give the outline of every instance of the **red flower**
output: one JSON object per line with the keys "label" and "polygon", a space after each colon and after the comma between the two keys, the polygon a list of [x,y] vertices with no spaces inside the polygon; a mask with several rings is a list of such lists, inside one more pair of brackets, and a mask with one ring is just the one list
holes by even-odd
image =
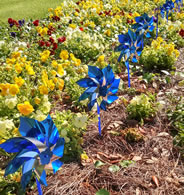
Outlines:
{"label": "red flower", "polygon": [[50,52],[50,55],[54,55],[55,53],[55,51],[54,50],[50,50],[51,54]]}
{"label": "red flower", "polygon": [[56,22],[60,20],[60,17],[56,16],[55,17],[54,15],[53,20],[57,21]]}
{"label": "red flower", "polygon": [[48,30],[47,33],[49,35],[53,34],[52,33],[51,30]]}
{"label": "red flower", "polygon": [[75,9],[76,11],[76,12],[80,13],[79,9]]}
{"label": "red flower", "polygon": [[8,23],[11,24],[13,23],[13,19],[12,18],[8,18]]}
{"label": "red flower", "polygon": [[53,43],[53,50],[56,50],[58,46],[57,43]]}
{"label": "red flower", "polygon": [[41,39],[38,43],[40,47],[44,46],[45,44],[46,43],[42,40]]}
{"label": "red flower", "polygon": [[46,41],[45,44],[48,48],[51,44],[49,41]]}
{"label": "red flower", "polygon": [[83,27],[78,28],[82,31],[84,31]]}
{"label": "red flower", "polygon": [[184,29],[182,29],[179,31],[179,35],[184,38]]}
{"label": "red flower", "polygon": [[40,25],[39,24],[39,20],[35,20],[34,22],[33,20],[33,25],[36,26]]}
{"label": "red flower", "polygon": [[50,42],[53,43],[55,42],[53,38],[51,37],[49,37]]}
{"label": "red flower", "polygon": [[66,40],[66,37],[63,36],[63,37],[58,38],[58,43],[62,43],[63,42]]}

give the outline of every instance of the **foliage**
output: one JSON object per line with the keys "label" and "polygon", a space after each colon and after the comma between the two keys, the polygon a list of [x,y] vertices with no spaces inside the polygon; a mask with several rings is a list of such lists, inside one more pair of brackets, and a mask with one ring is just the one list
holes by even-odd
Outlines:
{"label": "foliage", "polygon": [[144,94],[140,94],[142,95],[136,96],[131,100],[129,105],[127,107],[128,117],[132,119],[138,120],[138,121],[142,122],[146,119],[152,117],[156,114],[156,105],[154,96],[148,96]]}
{"label": "foliage", "polygon": [[145,69],[148,70],[156,71],[161,70],[170,70],[173,68],[174,64],[177,59],[179,55],[179,52],[175,47],[173,43],[167,44],[162,38],[158,37],[157,40],[153,40],[151,44],[151,46],[146,46],[143,51],[140,58],[140,63],[142,63]]}
{"label": "foliage", "polygon": [[70,160],[79,159],[79,158],[83,151],[81,145],[83,142],[83,135],[85,132],[87,124],[88,116],[85,114],[77,113],[73,113],[69,110],[67,111],[59,112],[57,111],[54,115],[53,113],[54,122],[61,136],[64,137],[66,144],[65,143],[64,154],[64,160]]}
{"label": "foliage", "polygon": [[125,138],[129,143],[141,141],[145,138],[144,137],[139,131],[137,128],[128,128],[124,130],[123,129],[122,133]]}
{"label": "foliage", "polygon": [[171,122],[172,126],[172,130],[175,130],[176,131],[176,135],[174,140],[175,144],[183,147],[184,145],[184,103],[183,99],[181,99],[176,106],[175,109],[169,109],[168,112],[168,117]]}

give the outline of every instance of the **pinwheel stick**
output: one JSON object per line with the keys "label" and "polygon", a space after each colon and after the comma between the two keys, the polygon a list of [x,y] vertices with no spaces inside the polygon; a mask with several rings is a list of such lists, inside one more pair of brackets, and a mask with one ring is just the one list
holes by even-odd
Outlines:
{"label": "pinwheel stick", "polygon": [[42,191],[41,185],[37,178],[36,177],[36,182],[39,195],[42,195],[43,194]]}
{"label": "pinwheel stick", "polygon": [[158,18],[158,14],[157,12],[157,17],[156,30],[156,40],[158,36],[158,22],[159,16]]}
{"label": "pinwheel stick", "polygon": [[97,102],[97,108],[98,120],[98,124],[99,134],[101,137],[101,123],[100,112],[100,108]]}
{"label": "pinwheel stick", "polygon": [[131,87],[130,80],[130,72],[128,59],[125,63],[127,69],[128,75],[128,87],[130,88]]}

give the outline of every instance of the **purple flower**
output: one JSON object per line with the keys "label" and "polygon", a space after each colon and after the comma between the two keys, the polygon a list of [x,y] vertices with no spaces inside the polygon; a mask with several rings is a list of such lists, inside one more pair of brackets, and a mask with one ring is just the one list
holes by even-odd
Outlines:
{"label": "purple flower", "polygon": [[16,34],[15,32],[11,32],[10,34],[13,38],[14,36],[15,38]]}

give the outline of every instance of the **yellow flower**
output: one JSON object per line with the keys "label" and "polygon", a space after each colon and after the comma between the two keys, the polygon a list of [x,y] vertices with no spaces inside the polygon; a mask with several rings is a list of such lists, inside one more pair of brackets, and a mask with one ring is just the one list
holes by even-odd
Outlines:
{"label": "yellow flower", "polygon": [[4,83],[0,83],[0,93],[1,91],[0,95],[4,96],[8,95],[8,92],[10,85],[9,83],[5,84]]}
{"label": "yellow flower", "polygon": [[32,66],[28,65],[26,65],[26,69],[29,75],[35,75],[35,73]]}
{"label": "yellow flower", "polygon": [[47,86],[48,80],[48,76],[46,70],[43,70],[42,73],[42,80],[45,86]]}
{"label": "yellow flower", "polygon": [[88,160],[89,158],[86,153],[82,153],[81,155],[81,159],[84,160]]}
{"label": "yellow flower", "polygon": [[13,52],[11,55],[11,57],[16,59],[20,57],[21,55],[21,53],[19,52]]}
{"label": "yellow flower", "polygon": [[53,91],[55,87],[55,85],[53,81],[54,80],[49,80],[48,82],[48,86],[51,91]]}
{"label": "yellow flower", "polygon": [[50,55],[50,51],[48,50],[43,51],[41,54],[40,52],[41,60],[42,62],[46,62]]}
{"label": "yellow flower", "polygon": [[55,69],[58,65],[57,61],[55,60],[53,60],[51,64]]}
{"label": "yellow flower", "polygon": [[57,71],[60,76],[63,76],[64,74],[64,70],[61,64],[59,64],[58,67]]}
{"label": "yellow flower", "polygon": [[97,62],[101,63],[104,62],[105,57],[106,56],[102,55],[98,57]]}
{"label": "yellow flower", "polygon": [[54,70],[52,70],[51,73],[53,76],[56,76],[57,72]]}
{"label": "yellow flower", "polygon": [[15,82],[20,88],[24,83],[25,82],[24,79],[21,78],[23,77],[17,77],[15,78]]}
{"label": "yellow flower", "polygon": [[27,115],[31,114],[34,110],[33,106],[27,101],[25,102],[23,103],[25,104],[18,104],[17,107],[20,113],[26,116]]}
{"label": "yellow flower", "polygon": [[20,74],[22,72],[22,68],[20,64],[16,63],[15,66],[15,68],[16,72]]}
{"label": "yellow flower", "polygon": [[12,132],[13,134],[18,135],[19,133],[18,128],[15,128]]}
{"label": "yellow flower", "polygon": [[169,53],[167,54],[171,56],[175,49],[174,50],[174,45],[171,45],[168,49],[167,53]]}
{"label": "yellow flower", "polygon": [[76,59],[74,63],[75,66],[80,66],[81,62],[81,60],[80,59]]}
{"label": "yellow flower", "polygon": [[180,54],[180,52],[176,49],[175,48],[174,52],[176,56],[176,58],[178,58]]}
{"label": "yellow flower", "polygon": [[68,51],[66,50],[62,50],[60,54],[60,58],[64,60],[67,60],[69,57]]}
{"label": "yellow flower", "polygon": [[49,94],[48,93],[48,88],[46,86],[42,85],[39,87],[40,94],[45,95]]}
{"label": "yellow flower", "polygon": [[76,24],[69,24],[69,27],[73,29],[77,28],[76,27]]}
{"label": "yellow flower", "polygon": [[158,42],[162,43],[163,42],[163,38],[162,37],[158,37],[157,40]]}
{"label": "yellow flower", "polygon": [[6,61],[7,64],[12,65],[16,62],[16,59],[15,58],[9,59],[11,58],[7,58]]}
{"label": "yellow flower", "polygon": [[67,61],[61,64],[63,68],[65,68],[69,66],[70,65],[70,61]]}
{"label": "yellow flower", "polygon": [[14,96],[19,93],[19,86],[16,84],[11,84],[9,89],[9,93],[13,96]]}
{"label": "yellow flower", "polygon": [[[4,143],[6,140],[4,139],[0,139],[0,144]],[[4,175],[4,174],[3,173],[3,175]]]}
{"label": "yellow flower", "polygon": [[62,79],[58,79],[58,86],[59,90],[62,90],[64,86],[64,80]]}
{"label": "yellow flower", "polygon": [[55,77],[53,80],[54,83],[56,84],[58,81],[59,80]]}
{"label": "yellow flower", "polygon": [[111,30],[109,29],[105,31],[104,34],[108,36],[112,35],[111,34]]}
{"label": "yellow flower", "polygon": [[35,104],[39,105],[41,101],[41,99],[37,97],[36,96],[34,100]]}

